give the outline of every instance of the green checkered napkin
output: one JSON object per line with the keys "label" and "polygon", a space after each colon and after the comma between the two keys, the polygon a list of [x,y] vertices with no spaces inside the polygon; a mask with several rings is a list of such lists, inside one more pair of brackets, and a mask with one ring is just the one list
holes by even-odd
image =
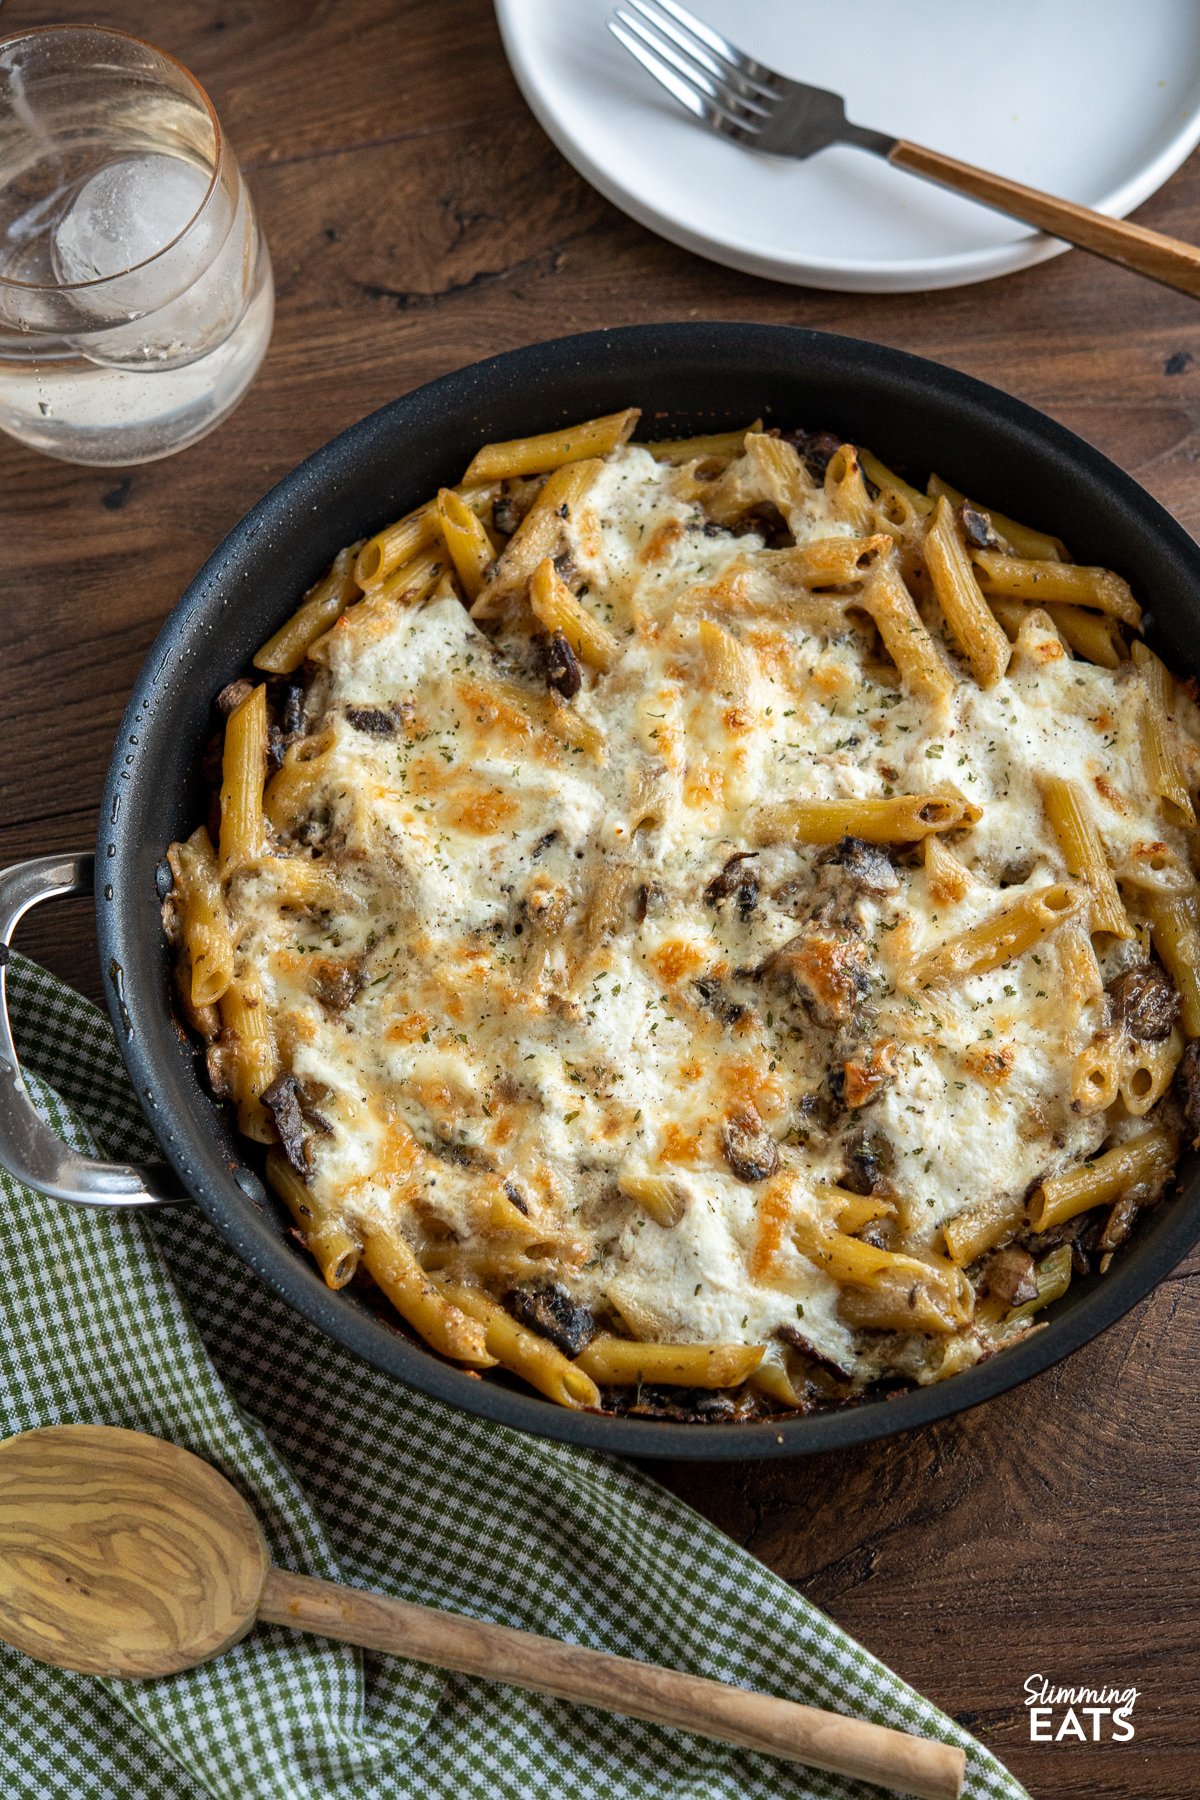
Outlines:
{"label": "green checkered napkin", "polygon": [[[1023,1791],[988,1753],[788,1587],[646,1476],[598,1454],[533,1440],[411,1394],[325,1338],[257,1283],[193,1207],[137,1217],[90,1213],[45,1199],[0,1178],[0,1265],[5,1270],[0,1337],[0,1436],[50,1422],[97,1421],[155,1432],[209,1458],[252,1501],[279,1565],[774,1692],[964,1745],[971,1800],[1021,1800]],[[800,1800],[848,1800],[868,1794],[855,1784],[642,1724],[266,1627],[207,1667],[149,1684],[92,1680],[38,1666],[0,1644],[0,1790],[7,1800],[196,1800],[207,1793],[228,1800],[537,1800]],[[81,1150],[126,1159],[154,1154],[106,1022],[98,1011],[35,966],[15,958],[9,972],[10,1007],[31,1090],[56,1128]]]}

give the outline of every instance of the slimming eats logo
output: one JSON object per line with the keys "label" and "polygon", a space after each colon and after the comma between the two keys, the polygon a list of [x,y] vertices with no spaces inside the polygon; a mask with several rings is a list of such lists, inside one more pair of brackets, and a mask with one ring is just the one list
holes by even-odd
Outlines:
{"label": "slimming eats logo", "polygon": [[1034,1742],[1082,1741],[1122,1743],[1133,1740],[1135,1731],[1131,1715],[1139,1692],[1136,1687],[1074,1688],[1052,1686],[1042,1674],[1027,1677],[1024,1686],[1030,1722],[1030,1740]]}

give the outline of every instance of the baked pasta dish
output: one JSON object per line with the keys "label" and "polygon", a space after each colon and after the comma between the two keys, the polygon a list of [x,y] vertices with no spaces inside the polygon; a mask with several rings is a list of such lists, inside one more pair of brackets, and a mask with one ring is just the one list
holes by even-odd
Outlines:
{"label": "baked pasta dish", "polygon": [[684,441],[633,443],[634,410],[561,432],[484,447],[455,487],[345,552],[217,702],[211,819],[171,850],[166,918],[186,1021],[206,1041],[208,1070],[331,1287],[355,1281],[443,1356],[471,1371],[507,1370],[563,1405],[705,1421],[801,1411],[949,1377],[1021,1338],[1077,1272],[1100,1271],[1171,1181],[1184,1136],[1200,1130],[1200,941],[1192,796],[1200,773],[1200,709],[1141,639],[1139,603],[1119,574],[1073,562],[1062,542],[969,500],[936,475],[923,491],[835,436],[761,428]]}

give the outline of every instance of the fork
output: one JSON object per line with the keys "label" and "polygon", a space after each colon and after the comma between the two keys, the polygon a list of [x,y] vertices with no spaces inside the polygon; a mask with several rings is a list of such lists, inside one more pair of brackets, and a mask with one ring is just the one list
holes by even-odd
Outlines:
{"label": "fork", "polygon": [[850,122],[841,95],[790,78],[748,55],[675,0],[623,0],[607,23],[620,43],[680,104],[713,131],[747,149],[774,156],[804,159],[834,144],[851,145],[881,157],[897,167],[951,189],[1152,280],[1200,299],[1200,249],[1128,221],[1118,220],[903,139]]}

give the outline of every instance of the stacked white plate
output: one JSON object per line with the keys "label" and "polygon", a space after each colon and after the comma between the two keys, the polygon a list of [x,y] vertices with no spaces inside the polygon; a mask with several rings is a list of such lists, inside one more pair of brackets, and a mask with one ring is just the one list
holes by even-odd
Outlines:
{"label": "stacked white plate", "polygon": [[[1200,6],[1186,0],[835,0],[689,0],[694,12],[750,53],[787,74],[843,93],[852,120],[935,148],[1116,216],[1124,216],[1160,186],[1200,141]],[[682,111],[630,57],[605,28],[613,0],[495,0],[506,51],[528,103],[563,155],[611,201],[676,243],[739,269],[809,286],[866,291],[922,290],[989,279],[1055,255],[1064,246],[852,148],[836,147],[804,162],[766,158],[719,139]]]}

